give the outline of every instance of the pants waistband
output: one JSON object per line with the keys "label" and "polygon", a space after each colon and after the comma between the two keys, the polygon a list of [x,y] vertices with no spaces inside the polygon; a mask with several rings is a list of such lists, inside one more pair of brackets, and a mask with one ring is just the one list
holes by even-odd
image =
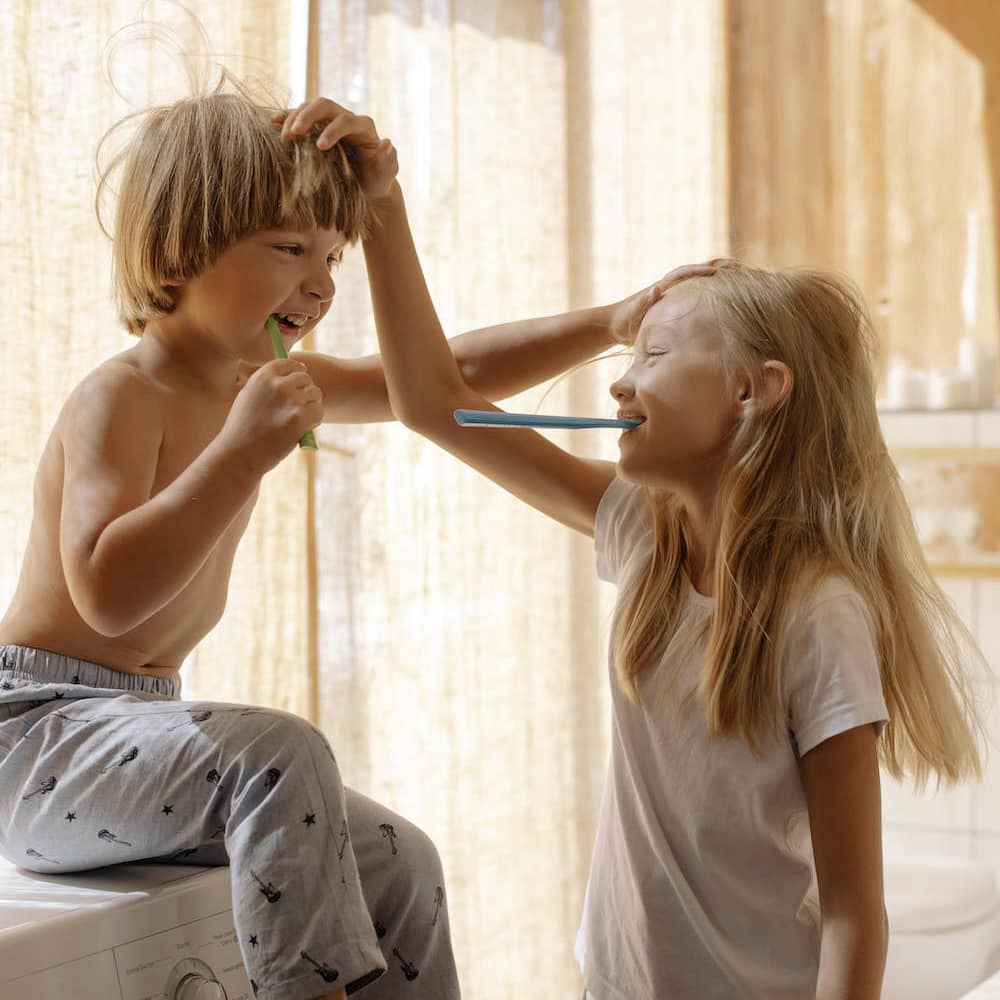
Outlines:
{"label": "pants waistband", "polygon": [[128,673],[49,651],[16,645],[0,645],[0,678],[27,680],[36,684],[54,684],[79,685],[90,688],[146,692],[164,699],[179,699],[181,689],[180,676],[166,677]]}

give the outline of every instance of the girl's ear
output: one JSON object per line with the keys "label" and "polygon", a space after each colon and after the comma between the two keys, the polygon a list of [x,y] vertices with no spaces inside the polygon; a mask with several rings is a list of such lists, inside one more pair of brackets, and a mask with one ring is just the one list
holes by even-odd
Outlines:
{"label": "girl's ear", "polygon": [[755,396],[749,378],[740,385],[740,406],[746,415],[753,410],[760,408],[771,410],[789,397],[794,381],[791,369],[784,362],[769,360],[763,364],[764,381],[762,392]]}

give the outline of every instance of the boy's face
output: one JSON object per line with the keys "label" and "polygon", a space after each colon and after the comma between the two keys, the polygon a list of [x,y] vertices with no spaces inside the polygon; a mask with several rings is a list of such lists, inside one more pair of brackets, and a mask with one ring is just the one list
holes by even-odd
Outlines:
{"label": "boy's face", "polygon": [[265,323],[272,313],[279,316],[279,326],[287,350],[305,335],[327,313],[336,290],[331,272],[340,261],[345,244],[344,237],[334,229],[290,227],[256,232],[228,247],[207,270],[180,285],[174,316],[238,360],[260,365],[274,357]]}

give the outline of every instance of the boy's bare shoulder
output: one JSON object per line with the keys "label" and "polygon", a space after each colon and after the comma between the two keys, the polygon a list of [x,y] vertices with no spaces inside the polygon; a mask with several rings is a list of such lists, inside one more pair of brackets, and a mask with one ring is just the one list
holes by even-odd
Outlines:
{"label": "boy's bare shoulder", "polygon": [[129,434],[146,439],[161,434],[164,422],[164,389],[128,359],[126,351],[103,362],[85,376],[73,389],[65,402],[57,424],[60,437],[64,443],[104,437],[109,431],[128,429]]}

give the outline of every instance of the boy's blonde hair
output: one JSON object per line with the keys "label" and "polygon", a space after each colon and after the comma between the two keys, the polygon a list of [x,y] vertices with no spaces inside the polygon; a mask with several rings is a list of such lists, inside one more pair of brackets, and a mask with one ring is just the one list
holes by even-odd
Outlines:
{"label": "boy's blonde hair", "polygon": [[[894,778],[909,772],[920,786],[933,773],[949,783],[981,773],[981,725],[962,658],[963,652],[986,666],[978,649],[928,570],[898,476],[883,439],[875,405],[877,341],[861,294],[843,278],[805,269],[765,271],[724,260],[713,276],[693,279],[703,290],[702,307],[713,311],[723,336],[726,370],[750,377],[753,395],[762,398],[765,360],[780,360],[792,370],[794,382],[790,395],[772,409],[760,408],[735,428],[719,493],[714,613],[706,626],[708,642],[699,691],[705,702],[709,732],[717,736],[740,735],[758,752],[764,730],[785,724],[780,702],[783,638],[795,610],[826,575],[840,574],[859,592],[869,610],[889,719],[879,741],[880,760]],[[683,506],[675,495],[648,490],[655,526],[655,551],[629,594],[623,594],[613,627],[613,651],[621,685],[632,700],[638,702],[637,673],[653,663],[678,624],[685,596],[689,546]]]}
{"label": "boy's blonde hair", "polygon": [[[349,148],[342,144],[322,151],[314,144],[320,130],[291,143],[282,142],[273,118],[284,110],[256,99],[225,69],[213,92],[140,112],[139,128],[129,142],[100,172],[96,208],[103,229],[100,206],[113,174],[120,170],[113,228],[113,288],[119,316],[129,332],[140,335],[149,319],[171,313],[175,303],[173,282],[193,278],[209,267],[228,246],[256,231],[286,226],[336,228],[350,244],[364,237],[372,226],[373,212],[360,185]],[[101,147],[114,131],[137,115],[129,115],[105,134]]]}

